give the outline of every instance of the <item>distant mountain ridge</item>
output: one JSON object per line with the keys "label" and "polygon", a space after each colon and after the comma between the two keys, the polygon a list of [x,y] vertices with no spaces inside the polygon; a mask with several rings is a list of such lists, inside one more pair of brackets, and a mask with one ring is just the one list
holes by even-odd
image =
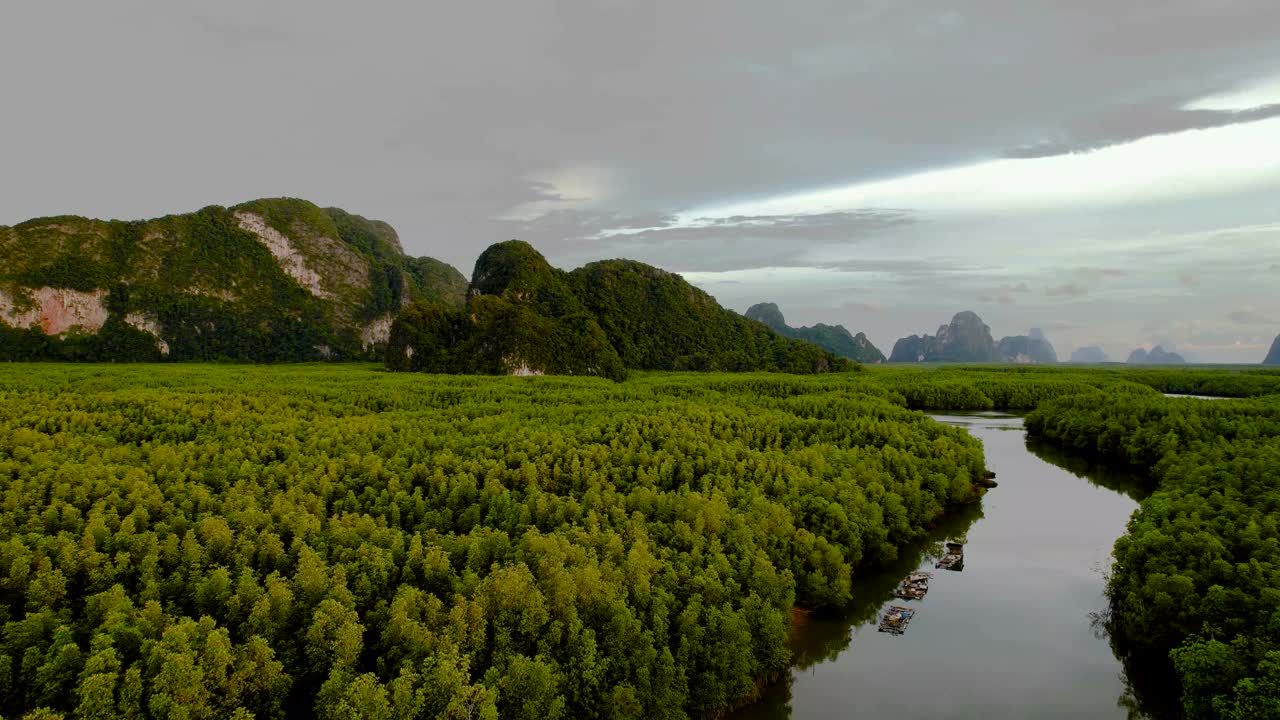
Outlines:
{"label": "distant mountain ridge", "polygon": [[0,360],[60,359],[111,361],[146,360],[215,360],[288,361],[356,358],[382,354],[394,315],[409,302],[432,301],[458,307],[464,302],[467,281],[456,269],[434,259],[406,257],[396,231],[388,224],[293,198],[255,200],[229,208],[210,206],[194,212],[141,221],[106,221],[70,216],[37,219],[0,229]]}
{"label": "distant mountain ridge", "polygon": [[1280,335],[1277,335],[1267,355],[1263,361],[1263,364],[1270,365],[1280,365]]}
{"label": "distant mountain ridge", "polygon": [[872,364],[885,362],[885,356],[861,331],[854,336],[842,325],[830,325],[819,323],[811,327],[802,327],[794,328],[786,324],[783,314],[775,303],[758,303],[747,310],[744,316],[763,323],[785,337],[810,342],[837,355],[858,362]]}
{"label": "distant mountain ridge", "polygon": [[1130,355],[1127,360],[1127,364],[1185,364],[1185,359],[1180,355],[1174,352],[1166,351],[1158,344],[1149,351],[1142,348],[1135,349]]}
{"label": "distant mountain ridge", "polygon": [[1040,329],[1034,328],[1026,335],[1004,337],[998,343],[993,340],[989,327],[973,311],[963,311],[956,314],[948,325],[940,326],[936,335],[910,336],[897,340],[888,362],[963,362],[1058,363],[1056,351]]}
{"label": "distant mountain ridge", "polygon": [[762,325],[721,307],[712,297],[671,272],[625,259],[591,263],[569,273],[553,267],[530,244],[514,240],[491,246],[478,258],[464,310],[424,302],[406,308],[393,325],[385,361],[390,370],[475,374],[541,375],[546,374],[584,375],[621,379],[631,370],[771,370],[799,373],[827,372],[856,366],[810,343],[789,339]]}

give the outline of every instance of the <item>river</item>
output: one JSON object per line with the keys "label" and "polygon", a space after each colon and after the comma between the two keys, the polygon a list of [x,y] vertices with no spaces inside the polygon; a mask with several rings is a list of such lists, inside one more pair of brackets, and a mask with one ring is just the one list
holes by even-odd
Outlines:
{"label": "river", "polygon": [[[1111,550],[1143,494],[1133,478],[1102,472],[1027,443],[1020,416],[983,413],[967,415],[934,415],[936,420],[965,427],[983,442],[987,464],[1000,483],[976,505],[950,517],[927,540],[907,549],[897,567],[855,577],[855,601],[839,618],[814,618],[797,624],[791,640],[796,662],[790,677],[770,687],[760,701],[732,715],[735,720],[767,720],[823,718],[943,718],[991,720],[995,718],[1127,718],[1129,703],[1121,668],[1095,618],[1107,606],[1103,591]],[[906,602],[891,597],[898,581],[915,568],[934,573],[925,599]],[[917,609],[904,635],[877,632],[879,614],[892,603]],[[933,568],[947,538],[965,540],[965,560],[961,572]]]}

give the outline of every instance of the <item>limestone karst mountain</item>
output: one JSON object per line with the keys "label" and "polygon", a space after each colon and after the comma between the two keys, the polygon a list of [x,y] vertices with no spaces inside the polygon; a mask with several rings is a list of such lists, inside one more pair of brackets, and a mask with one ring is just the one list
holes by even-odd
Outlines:
{"label": "limestone karst mountain", "polygon": [[972,311],[964,311],[955,315],[950,324],[939,327],[936,335],[910,336],[897,341],[889,358],[889,362],[994,362],[999,360],[996,345],[992,338],[989,327]]}
{"label": "limestone karst mountain", "polygon": [[1058,363],[1058,358],[1055,350],[1040,328],[1032,328],[1027,335],[1006,337],[1001,339],[997,345],[997,353],[1001,361],[1021,364],[1026,363],[1047,364]]}
{"label": "limestone karst mountain", "polygon": [[1277,335],[1267,355],[1263,361],[1263,364],[1270,365],[1280,365],[1280,335]]}
{"label": "limestone karst mountain", "polygon": [[1148,351],[1143,348],[1136,348],[1127,359],[1127,364],[1185,364],[1185,360],[1182,356],[1174,352],[1164,350],[1159,344]]}
{"label": "limestone karst mountain", "polygon": [[395,230],[386,224],[299,199],[261,199],[228,208],[211,206],[195,212],[142,221],[106,221],[70,216],[36,219],[0,231],[0,359],[143,360],[209,360],[296,361],[380,356],[396,312],[412,301],[431,301],[459,307],[464,301],[467,280],[457,270],[434,259],[406,257]]}
{"label": "limestone karst mountain", "polygon": [[784,317],[777,305],[773,303],[759,303],[749,308],[745,313],[745,317],[761,322],[785,337],[811,342],[839,356],[863,363],[880,363],[885,361],[885,356],[861,331],[854,336],[842,325],[830,325],[819,323],[810,327],[792,327],[786,324]]}
{"label": "limestone karst mountain", "polygon": [[677,370],[769,370],[800,373],[823,372],[848,368],[853,364],[810,343],[786,338],[765,326],[721,307],[713,298],[675,274],[627,259],[596,262],[568,272],[553,267],[529,244],[514,240],[490,246],[477,260],[465,310],[425,303],[406,308],[393,326],[386,361],[391,370],[488,374],[551,374],[590,375],[621,379],[628,369]]}

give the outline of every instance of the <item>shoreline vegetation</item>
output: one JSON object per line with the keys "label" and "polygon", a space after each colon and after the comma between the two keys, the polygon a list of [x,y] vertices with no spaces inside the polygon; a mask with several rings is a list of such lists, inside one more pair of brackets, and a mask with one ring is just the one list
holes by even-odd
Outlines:
{"label": "shoreline vegetation", "polygon": [[[1076,454],[1137,473],[1146,480],[1147,496],[1130,522],[1127,534],[1118,540],[1107,590],[1111,605],[1104,623],[1124,661],[1139,703],[1171,715],[1178,704],[1187,717],[1208,718],[1280,717],[1280,523],[1280,395],[1221,403],[1169,397],[1119,393],[1103,397],[1065,397],[1042,404],[1027,417],[1028,435]],[[1171,679],[1182,689],[1179,703],[1161,693],[1161,682]]]}
{"label": "shoreline vegetation", "polygon": [[[786,640],[798,614],[849,605],[859,571],[895,564],[902,549],[980,498],[987,475],[980,444],[965,431],[927,419],[919,410],[1030,410],[1032,433],[1069,451],[1149,473],[1155,489],[1120,542],[1111,582],[1113,635],[1173,654],[1187,709],[1205,717],[1240,717],[1275,700],[1276,647],[1263,610],[1273,591],[1280,374],[1263,371],[977,366],[878,368],[814,376],[638,372],[622,383],[583,377],[517,378],[384,373],[372,365],[36,365],[0,366],[0,716],[41,718],[715,717],[749,699],[793,665]],[[1224,404],[1163,397],[1162,391],[1258,398]],[[1183,502],[1200,514],[1188,530]]]}

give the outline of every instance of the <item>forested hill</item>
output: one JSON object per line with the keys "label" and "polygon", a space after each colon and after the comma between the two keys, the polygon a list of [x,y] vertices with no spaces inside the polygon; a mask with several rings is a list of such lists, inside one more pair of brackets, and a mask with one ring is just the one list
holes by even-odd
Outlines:
{"label": "forested hill", "polygon": [[386,363],[391,370],[475,374],[563,374],[624,378],[628,369],[661,370],[774,370],[799,374],[846,369],[851,363],[812,344],[786,338],[762,325],[721,307],[713,298],[672,273],[637,262],[619,259],[593,263],[568,273],[553,267],[529,244],[514,240],[491,246],[478,258],[465,309],[453,309],[434,303],[421,303],[405,309],[392,328]]}
{"label": "forested hill", "polygon": [[434,259],[406,257],[395,230],[388,224],[296,199],[260,199],[229,208],[212,206],[190,213],[140,221],[106,221],[70,216],[37,219],[0,229],[0,360],[56,359],[102,361],[227,359],[261,361],[348,359],[378,353],[385,346],[393,316],[409,302],[430,301],[457,308],[464,303],[467,281],[456,269]]}
{"label": "forested hill", "polygon": [[854,336],[842,325],[833,326],[819,323],[811,327],[802,327],[794,328],[786,324],[784,317],[777,305],[773,303],[759,303],[749,308],[745,314],[746,317],[763,323],[783,336],[813,343],[837,355],[862,363],[881,363],[885,361],[885,356],[861,331]]}

